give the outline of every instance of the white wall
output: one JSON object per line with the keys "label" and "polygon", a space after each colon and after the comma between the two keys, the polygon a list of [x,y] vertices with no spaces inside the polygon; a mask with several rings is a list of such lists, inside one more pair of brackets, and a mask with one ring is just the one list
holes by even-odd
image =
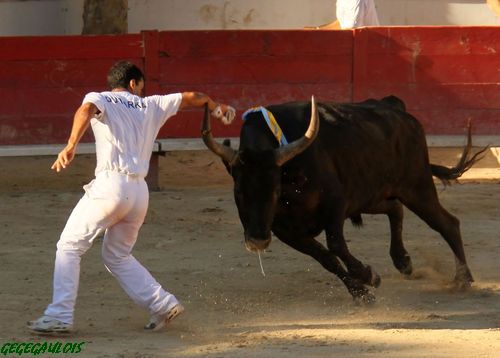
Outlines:
{"label": "white wall", "polygon": [[28,1],[8,0],[0,1],[0,36],[53,35],[80,34],[83,26],[83,6],[84,0],[34,0]]}
{"label": "white wall", "polygon": [[280,29],[301,28],[305,26],[329,22],[335,18],[335,9],[332,0],[221,0],[129,0],[129,32],[138,32],[146,26],[150,29],[274,29]]}
{"label": "white wall", "polygon": [[[285,29],[302,28],[309,25],[320,25],[335,20],[335,0],[202,0],[129,0],[129,32],[138,32],[142,29],[188,29]],[[488,7],[484,0],[375,0],[381,24],[386,26],[399,25],[500,25],[500,21]]]}
{"label": "white wall", "polygon": [[375,0],[381,24],[389,26],[396,25],[500,25],[500,20],[488,6],[485,0]]}
{"label": "white wall", "polygon": [[[335,0],[128,0],[129,8],[128,19],[129,33],[136,33],[147,29],[169,30],[214,29],[294,29],[323,24],[335,20]],[[33,35],[51,35],[80,34],[83,25],[82,16],[84,0],[0,0],[0,36]],[[381,24],[386,26],[399,25],[500,25],[500,18],[496,17],[483,0],[375,0]]]}

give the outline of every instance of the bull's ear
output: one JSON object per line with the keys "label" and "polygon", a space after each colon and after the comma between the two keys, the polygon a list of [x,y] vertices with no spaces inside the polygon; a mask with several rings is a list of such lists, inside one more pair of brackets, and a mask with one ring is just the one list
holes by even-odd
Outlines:
{"label": "bull's ear", "polygon": [[[223,163],[226,168],[227,172],[231,175],[231,168],[228,162],[224,160],[222,160]],[[231,147],[231,140],[229,139],[224,139],[222,144],[225,146],[230,147]]]}

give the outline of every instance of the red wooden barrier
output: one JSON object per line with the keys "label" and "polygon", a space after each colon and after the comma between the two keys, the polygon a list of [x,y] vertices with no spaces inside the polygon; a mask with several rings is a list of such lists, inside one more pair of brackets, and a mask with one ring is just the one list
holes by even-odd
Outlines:
{"label": "red wooden barrier", "polygon": [[353,85],[355,102],[370,97],[378,98],[390,94],[395,94],[405,101],[408,111],[416,116],[423,124],[428,134],[462,134],[468,118],[473,119],[474,134],[500,134],[500,27],[421,27],[417,28],[399,27],[390,28],[358,29],[354,33],[354,78]]}
{"label": "red wooden barrier", "polygon": [[[92,91],[107,90],[106,77],[107,71],[112,64],[121,58],[141,63],[143,56],[142,37],[138,34],[133,35],[109,36],[65,36],[43,37],[0,37],[0,97],[4,101],[0,111],[0,145],[23,144],[43,144],[64,143],[67,139],[71,126],[74,112],[81,102],[85,94]],[[82,141],[93,141],[89,130]]]}
{"label": "red wooden barrier", "polygon": [[[335,99],[339,101],[350,101],[352,94],[352,35],[350,31],[334,32],[290,31],[192,31],[188,32],[160,32],[160,87],[164,92],[198,90],[208,93],[216,99],[234,105],[239,113],[253,106],[299,99],[308,99],[313,94],[320,99]],[[183,113],[168,121],[160,133],[161,137],[199,137],[201,113],[197,111]],[[235,136],[239,134],[240,121],[236,121],[233,125],[227,127],[215,124],[217,135]]]}
{"label": "red wooden barrier", "polygon": [[[405,100],[409,111],[422,121],[429,134],[462,134],[466,118],[473,117],[477,134],[500,134],[500,27],[472,27],[418,28],[404,27],[359,29],[352,31],[149,31],[139,34],[108,36],[0,37],[0,95],[3,101],[0,111],[0,145],[64,143],[69,132],[74,112],[87,92],[106,90],[106,73],[110,65],[120,59],[128,59],[142,67],[146,75],[146,94],[165,93],[189,90],[203,91],[217,99],[234,105],[240,114],[248,107],[298,99],[307,101],[313,93],[320,100],[341,102],[395,94]],[[185,111],[168,121],[159,137],[199,137],[201,111]],[[215,133],[221,136],[237,136],[241,122],[237,121],[230,127],[217,126]],[[83,141],[92,141],[89,133]]]}

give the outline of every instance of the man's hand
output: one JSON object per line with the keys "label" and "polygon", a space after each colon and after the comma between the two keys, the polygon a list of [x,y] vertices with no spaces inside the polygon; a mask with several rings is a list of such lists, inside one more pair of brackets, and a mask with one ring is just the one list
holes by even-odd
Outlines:
{"label": "man's hand", "polygon": [[60,172],[62,169],[66,169],[74,158],[75,154],[75,146],[68,144],[58,155],[58,157],[51,167],[52,170],[56,170],[56,172]]}
{"label": "man's hand", "polygon": [[234,120],[236,113],[235,109],[232,107],[224,104],[220,104],[212,100],[210,97],[203,93],[199,92],[182,92],[182,100],[181,104],[179,108],[182,109],[190,106],[197,107],[201,107],[207,104],[212,116],[220,120],[223,124],[228,125]]}
{"label": "man's hand", "polygon": [[96,105],[90,102],[86,102],[79,107],[75,114],[72,129],[66,147],[58,154],[58,158],[53,164],[51,168],[57,172],[59,172],[68,166],[74,158],[77,144],[80,140],[87,129],[91,120],[99,111]]}
{"label": "man's hand", "polygon": [[232,107],[227,105],[221,104],[220,104],[211,112],[212,116],[220,120],[223,124],[227,125],[231,124],[234,119],[236,115],[236,110]]}

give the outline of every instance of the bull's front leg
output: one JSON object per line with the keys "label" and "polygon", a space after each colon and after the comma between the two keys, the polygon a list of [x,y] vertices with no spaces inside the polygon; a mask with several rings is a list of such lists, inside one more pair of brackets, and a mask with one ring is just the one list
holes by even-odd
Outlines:
{"label": "bull's front leg", "polygon": [[375,287],[379,286],[381,282],[381,278],[369,265],[365,265],[351,254],[347,246],[343,233],[343,227],[345,219],[343,200],[336,198],[331,200],[326,212],[325,229],[327,245],[330,252],[341,259],[347,267],[348,271],[351,276],[360,280],[365,284]]}
{"label": "bull's front leg", "polygon": [[335,255],[334,255],[321,244],[312,237],[298,238],[297,237],[291,238],[286,235],[280,235],[276,233],[280,240],[300,252],[310,256],[316,260],[327,270],[335,274],[344,284],[354,299],[366,303],[373,303],[375,300],[375,296],[369,292],[369,291],[360,280],[353,278],[342,266]]}

